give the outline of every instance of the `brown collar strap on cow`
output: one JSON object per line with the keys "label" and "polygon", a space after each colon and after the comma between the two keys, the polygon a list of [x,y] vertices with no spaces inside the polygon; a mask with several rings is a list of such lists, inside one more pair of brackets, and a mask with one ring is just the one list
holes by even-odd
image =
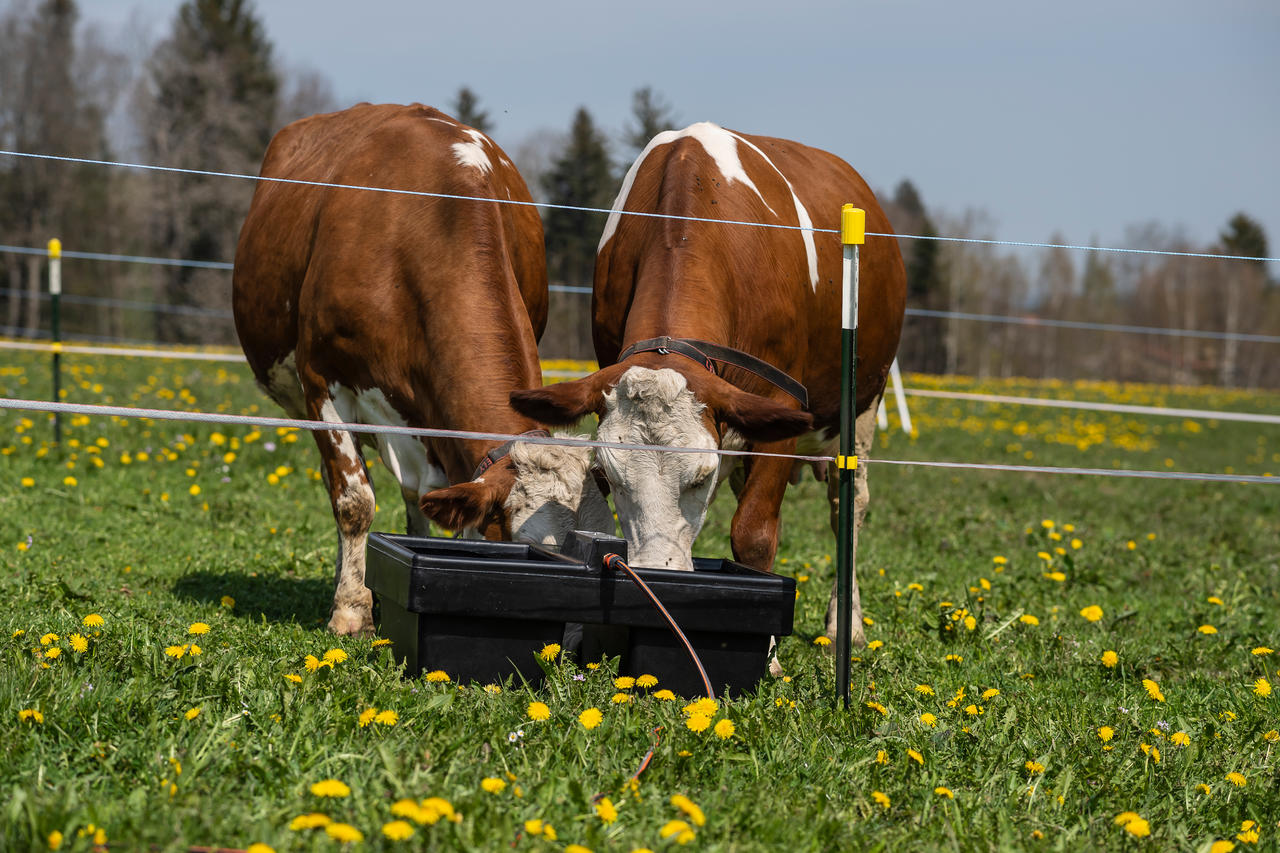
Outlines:
{"label": "brown collar strap on cow", "polygon": [[482,475],[496,462],[506,457],[509,453],[513,444],[521,438],[526,437],[549,437],[550,433],[544,429],[533,429],[520,434],[517,438],[509,440],[490,450],[480,462],[470,480],[474,481]]}
{"label": "brown collar strap on cow", "polygon": [[798,400],[804,409],[808,409],[807,391],[804,385],[769,363],[736,349],[697,339],[662,337],[634,342],[620,354],[617,361],[621,362],[633,355],[643,352],[673,353],[687,357],[701,364],[710,372],[717,373],[715,366],[717,362],[741,368],[758,376]]}

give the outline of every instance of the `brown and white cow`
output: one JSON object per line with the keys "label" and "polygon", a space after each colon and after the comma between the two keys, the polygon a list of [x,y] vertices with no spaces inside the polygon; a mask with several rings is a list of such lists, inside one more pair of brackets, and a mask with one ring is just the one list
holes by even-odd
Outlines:
{"label": "brown and white cow", "polygon": [[[700,221],[710,219],[792,226],[835,228],[843,202],[865,208],[867,231],[891,233],[891,227],[870,189],[854,169],[832,154],[789,141],[738,133],[706,122],[655,136],[628,171],[600,241],[593,296],[593,337],[601,371],[576,381],[512,394],[513,406],[528,415],[555,424],[571,423],[591,411],[600,417],[599,438],[610,441],[701,448],[743,448],[779,453],[833,454],[838,440],[840,390],[841,246],[835,234]],[[691,569],[691,549],[717,485],[737,464],[734,456],[601,449],[596,455],[608,478],[635,565]],[[873,236],[861,250],[857,394],[859,456],[867,455],[874,432],[874,411],[897,347],[904,312],[905,272],[895,239]],[[730,534],[735,559],[765,571],[772,568],[779,537],[779,508],[794,465],[786,459],[750,456],[732,481],[739,499]],[[808,411],[796,398],[745,369],[721,365],[717,375],[696,360],[671,352],[626,353],[624,348],[662,336],[700,340],[737,349],[780,369],[808,388]],[[859,521],[866,507],[865,466],[857,469]],[[855,641],[862,642],[860,606],[855,595]],[[627,216],[621,210],[673,217]],[[834,609],[828,613],[829,630],[834,630]]]}
{"label": "brown and white cow", "polygon": [[[536,343],[546,323],[547,293],[543,233],[538,213],[530,206],[260,181],[239,239],[233,277],[233,305],[237,332],[259,384],[293,417],[327,421],[520,434],[542,426],[508,406],[510,392],[542,384]],[[558,543],[569,528],[613,531],[612,516],[589,471],[589,450],[521,443],[472,482],[473,471],[500,442],[335,432],[314,432],[340,538],[330,630],[343,635],[371,630],[371,595],[364,585],[364,547],[374,513],[374,495],[359,444],[373,446],[401,487],[411,533],[426,534],[428,515],[453,529],[479,528],[488,536]],[[267,151],[261,174],[266,177],[530,202],[527,186],[503,151],[487,136],[430,107],[362,104],[347,110],[300,120],[279,131]]]}

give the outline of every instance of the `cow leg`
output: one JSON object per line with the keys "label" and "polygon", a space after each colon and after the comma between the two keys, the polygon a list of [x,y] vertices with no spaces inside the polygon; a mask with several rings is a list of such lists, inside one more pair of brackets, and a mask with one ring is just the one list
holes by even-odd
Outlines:
{"label": "cow leg", "polygon": [[[313,435],[321,455],[323,477],[328,490],[337,528],[339,543],[335,569],[335,589],[329,625],[331,632],[340,635],[368,634],[373,632],[372,594],[365,586],[365,549],[368,533],[374,518],[375,502],[373,489],[359,449],[351,434],[345,431],[314,431]],[[342,422],[332,401],[326,392],[309,393],[307,403],[310,418],[332,422]],[[315,382],[310,388],[324,387]]]}
{"label": "cow leg", "polygon": [[[867,465],[862,463],[868,458],[874,442],[878,398],[867,410],[855,419],[854,451],[859,460],[854,476],[854,519],[853,542],[855,556],[858,538],[869,503],[869,490],[867,478]],[[855,565],[851,583],[851,641],[854,646],[861,647],[865,645],[860,596]],[[828,471],[828,497],[830,509],[830,523],[833,531],[838,537],[839,497],[839,472],[832,463]],[[834,580],[827,613],[826,636],[835,639],[837,614],[837,587]]]}
{"label": "cow leg", "polygon": [[401,489],[406,511],[406,530],[409,535],[419,537],[425,537],[430,535],[430,521],[421,510],[419,496],[414,492]]}

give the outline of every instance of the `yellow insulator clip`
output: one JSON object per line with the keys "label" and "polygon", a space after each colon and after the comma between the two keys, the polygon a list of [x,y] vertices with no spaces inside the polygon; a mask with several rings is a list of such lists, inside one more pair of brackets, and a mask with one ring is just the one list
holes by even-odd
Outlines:
{"label": "yellow insulator clip", "polygon": [[49,240],[47,245],[48,255],[51,259],[56,259],[60,258],[62,251],[62,245],[60,239],[56,238],[53,238]]}
{"label": "yellow insulator clip", "polygon": [[836,461],[837,467],[841,469],[856,469],[858,464],[858,457],[855,455],[844,456],[846,455],[836,455]]}
{"label": "yellow insulator clip", "polygon": [[865,210],[848,203],[843,205],[841,213],[841,242],[845,245],[862,245],[865,241],[865,221],[866,217]]}
{"label": "yellow insulator clip", "polygon": [[49,345],[51,353],[61,353],[63,350],[63,346],[61,342],[54,342]]}

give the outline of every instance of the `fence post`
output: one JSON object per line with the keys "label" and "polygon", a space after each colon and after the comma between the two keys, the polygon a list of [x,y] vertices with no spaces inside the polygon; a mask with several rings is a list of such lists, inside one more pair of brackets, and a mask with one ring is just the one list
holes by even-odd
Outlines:
{"label": "fence post", "polygon": [[[52,375],[53,402],[57,403],[61,401],[60,388],[60,362],[61,350],[60,327],[60,298],[62,289],[61,276],[61,263],[62,247],[59,238],[53,238],[48,241],[49,273],[49,291],[51,299]],[[54,443],[60,445],[61,437],[60,413],[54,412]]]}
{"label": "fence post", "polygon": [[837,545],[837,606],[835,662],[836,694],[847,710],[850,703],[851,602],[855,571],[854,531],[855,471],[858,462],[855,453],[855,428],[858,303],[858,247],[865,241],[865,211],[846,203],[841,210],[841,241],[843,245],[841,363],[840,448],[837,464],[839,475],[839,507]]}

